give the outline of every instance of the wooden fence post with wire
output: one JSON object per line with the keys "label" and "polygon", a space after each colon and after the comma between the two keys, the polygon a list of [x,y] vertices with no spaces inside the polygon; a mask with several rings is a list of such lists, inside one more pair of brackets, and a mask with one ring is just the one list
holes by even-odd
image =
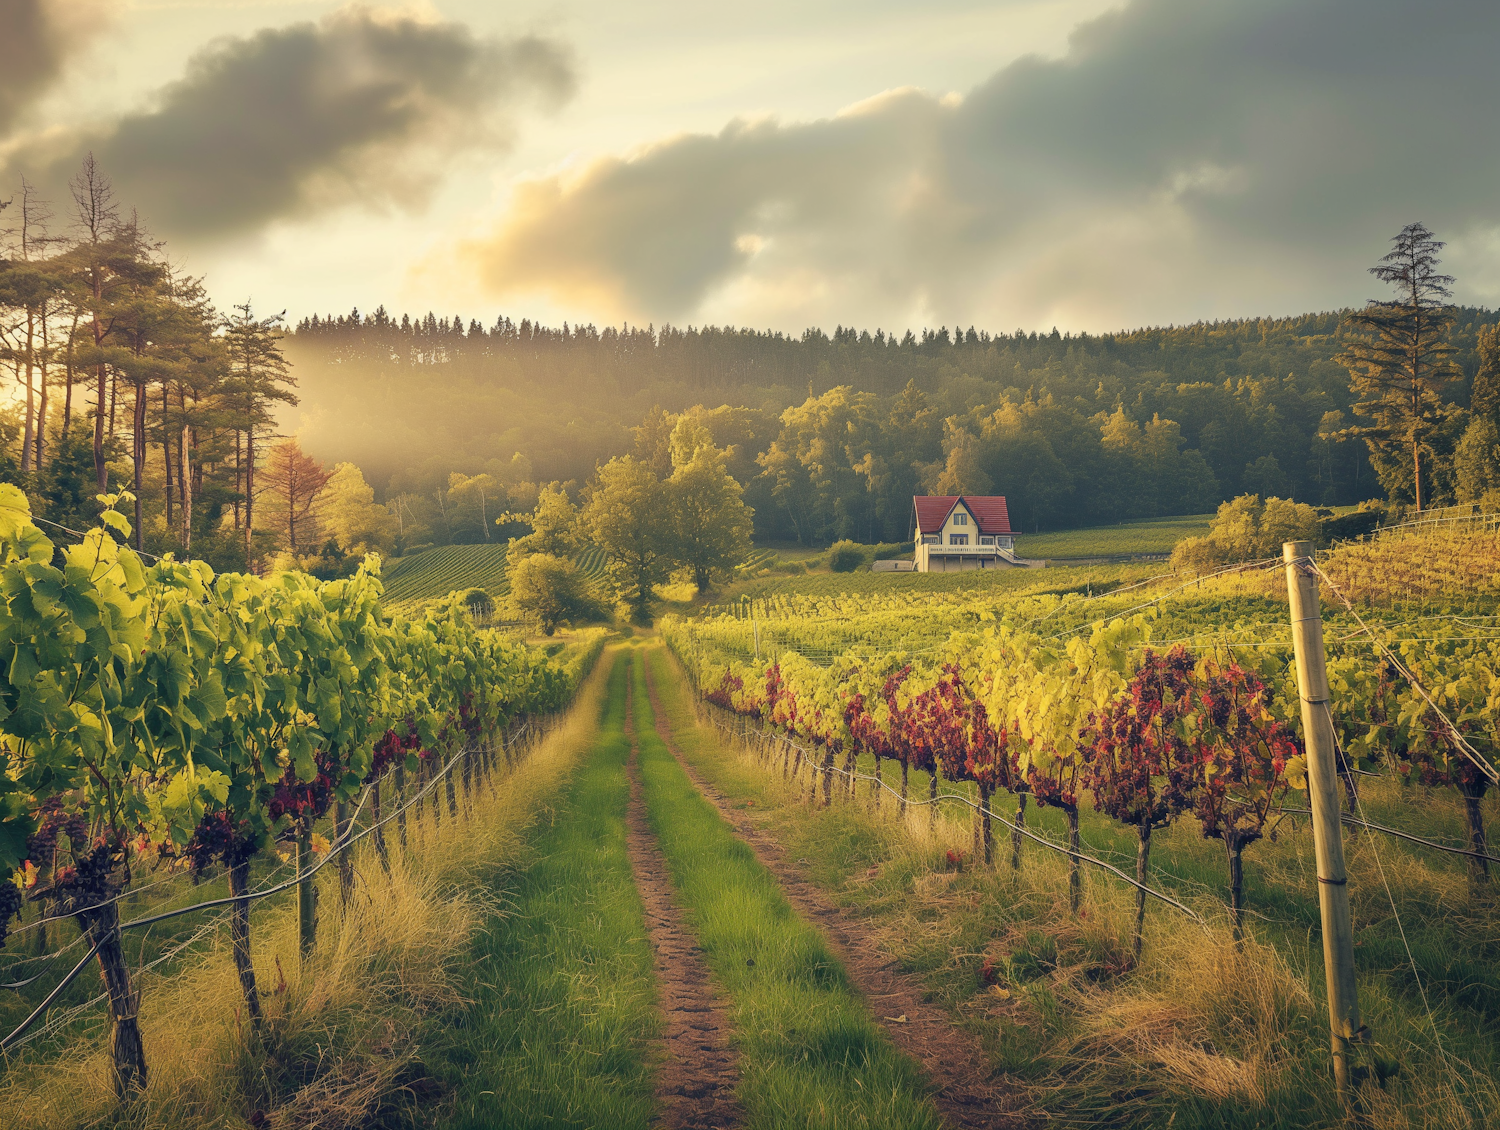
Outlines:
{"label": "wooden fence post with wire", "polygon": [[1368,1042],[1369,1032],[1360,1022],[1352,954],[1352,931],[1343,848],[1337,769],[1316,569],[1312,562],[1314,547],[1311,542],[1286,542],[1284,551],[1302,721],[1307,757],[1307,779],[1312,816],[1334,1072],[1339,1093],[1347,1102],[1351,1077],[1350,1054],[1352,1042]]}

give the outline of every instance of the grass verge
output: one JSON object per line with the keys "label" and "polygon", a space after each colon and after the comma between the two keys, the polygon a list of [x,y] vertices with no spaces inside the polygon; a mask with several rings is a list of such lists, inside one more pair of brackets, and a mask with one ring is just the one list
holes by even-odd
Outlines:
{"label": "grass verge", "polygon": [[752,1127],[903,1128],[937,1128],[942,1124],[926,1097],[920,1071],[889,1042],[854,991],[820,934],[796,915],[774,879],[693,785],[657,735],[641,662],[635,662],[632,684],[641,776],[649,820],[668,863],[677,892],[710,969],[729,996],[743,1079],[738,1094]]}
{"label": "grass verge", "polygon": [[506,899],[475,936],[467,978],[474,998],[466,1008],[450,1016],[446,1033],[427,1058],[430,1069],[456,1089],[452,1113],[441,1125],[454,1128],[588,1127],[645,1128],[651,1113],[652,1095],[646,1040],[657,1027],[651,952],[626,847],[624,819],[628,798],[625,764],[630,750],[624,727],[628,657],[615,656],[597,742],[528,849],[526,862],[496,883]]}
{"label": "grass verge", "polygon": [[[1016,1082],[1029,1087],[1038,1117],[1065,1125],[1209,1127],[1330,1127],[1346,1125],[1328,1073],[1327,1019],[1312,853],[1305,823],[1253,848],[1246,861],[1251,934],[1242,950],[1234,945],[1222,913],[1204,930],[1167,909],[1149,911],[1144,962],[1133,969],[1129,957],[1131,901],[1126,889],[1085,869],[1082,912],[1069,913],[1066,861],[1031,844],[1023,849],[1020,870],[1012,871],[1003,828],[994,870],[948,866],[945,853],[972,849],[971,821],[945,816],[931,829],[925,809],[901,823],[889,796],[876,813],[862,785],[855,802],[814,809],[749,751],[695,721],[690,688],[664,648],[650,657],[668,723],[685,757],[794,856],[810,860],[806,876],[862,915],[905,970],[918,974]],[[1351,839],[1347,848],[1356,926],[1356,959],[1362,1010],[1379,1043],[1366,1066],[1398,1070],[1381,1084],[1371,1075],[1358,1092],[1363,1125],[1393,1130],[1500,1125],[1500,979],[1493,974],[1500,946],[1492,902],[1469,896],[1461,862],[1365,835]],[[1156,880],[1210,916],[1221,906],[1225,867],[1222,848],[1183,825],[1161,834],[1152,856]],[[1133,860],[1126,832],[1086,811],[1082,831],[1087,849],[1117,862]],[[1374,820],[1389,806],[1423,804],[1412,793],[1385,795],[1373,782],[1364,800]],[[1063,828],[1055,813],[1030,809],[1027,822],[1060,841]],[[1402,944],[1402,926],[1422,975],[1420,990]],[[1402,916],[1398,928],[1386,896],[1382,870]]]}

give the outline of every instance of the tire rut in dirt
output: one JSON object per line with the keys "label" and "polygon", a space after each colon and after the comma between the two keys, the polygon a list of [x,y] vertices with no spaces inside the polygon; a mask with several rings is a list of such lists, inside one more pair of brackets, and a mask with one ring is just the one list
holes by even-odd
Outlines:
{"label": "tire rut in dirt", "polygon": [[734,1093],[740,1080],[736,1055],[729,1042],[730,1023],[714,992],[711,975],[678,907],[674,904],[666,861],[649,827],[637,763],[637,747],[633,708],[627,701],[626,730],[632,746],[627,768],[631,790],[626,823],[627,849],[643,904],[658,985],[659,1001],[666,1023],[663,1043],[667,1057],[656,1078],[657,1115],[652,1124],[669,1130],[726,1130],[744,1125],[746,1117]]}
{"label": "tire rut in dirt", "polygon": [[1015,1111],[1019,1096],[999,1078],[976,1041],[955,1027],[943,1009],[924,1000],[924,990],[919,981],[896,970],[895,959],[881,951],[872,929],[834,904],[823,891],[802,877],[781,846],[738,811],[683,758],[675,742],[648,663],[646,671],[648,689],[661,738],[695,787],[707,798],[777,880],[794,908],[823,932],[848,975],[896,1046],[923,1066],[934,1089],[933,1101],[947,1121],[962,1130],[1019,1127],[1027,1121]]}

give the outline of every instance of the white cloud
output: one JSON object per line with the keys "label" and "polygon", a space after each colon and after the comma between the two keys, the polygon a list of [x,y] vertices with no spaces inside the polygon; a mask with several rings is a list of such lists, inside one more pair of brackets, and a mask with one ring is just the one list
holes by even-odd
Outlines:
{"label": "white cloud", "polygon": [[960,98],[906,89],[886,92],[821,121],[734,121],[717,133],[673,137],[639,151],[522,183],[486,232],[462,241],[451,253],[495,297],[545,299],[610,318],[734,321],[759,325],[973,323],[991,326],[1110,328],[1139,323],[1320,308],[1361,302],[1373,292],[1363,270],[1401,225],[1417,218],[1454,237],[1453,262],[1472,264],[1471,299],[1493,294],[1500,278],[1480,264],[1500,222],[1499,70],[1490,57],[1500,37],[1500,5],[1454,0],[1139,0],[1079,27],[1064,57],[1018,59]]}

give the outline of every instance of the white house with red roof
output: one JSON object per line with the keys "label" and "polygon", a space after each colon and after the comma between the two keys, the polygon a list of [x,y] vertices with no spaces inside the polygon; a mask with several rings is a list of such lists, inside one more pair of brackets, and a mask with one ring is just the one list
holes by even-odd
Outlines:
{"label": "white house with red roof", "polygon": [[915,538],[914,570],[924,572],[1023,567],[1031,563],[1017,559],[1005,496],[914,496]]}

